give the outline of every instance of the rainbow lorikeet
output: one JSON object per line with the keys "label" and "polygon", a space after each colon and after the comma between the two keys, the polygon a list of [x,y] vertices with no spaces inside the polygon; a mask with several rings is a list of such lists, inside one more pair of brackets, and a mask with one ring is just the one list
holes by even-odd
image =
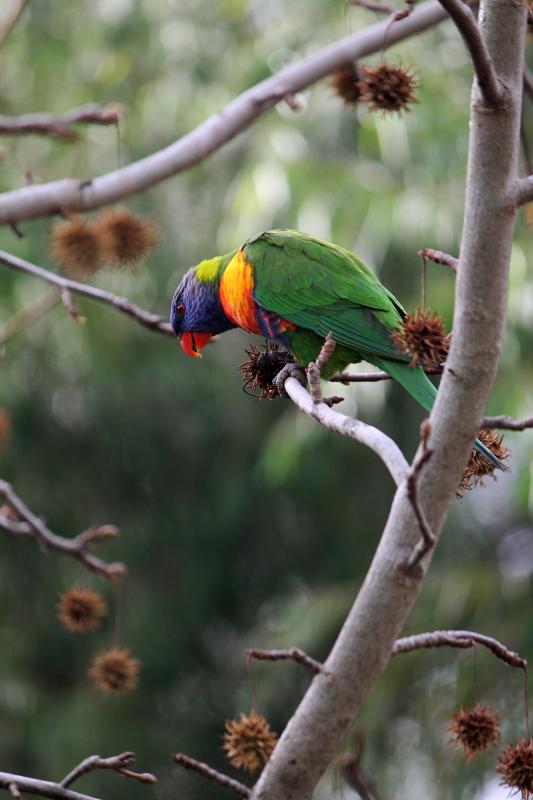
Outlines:
{"label": "rainbow lorikeet", "polygon": [[[366,266],[349,251],[300,232],[288,230],[271,230],[249,239],[242,247],[227,254],[205,260],[188,270],[175,292],[171,308],[171,325],[187,354],[196,358],[212,336],[237,327],[279,343],[292,352],[296,363],[305,366],[316,358],[329,331],[336,342],[336,348],[323,373],[324,378],[344,369],[348,364],[364,360],[385,371],[396,380],[427,410],[431,409],[437,392],[422,368],[409,366],[410,357],[396,347],[390,334],[401,330],[405,311],[399,302]],[[476,439],[475,446],[494,466],[504,467],[482,442]]]}

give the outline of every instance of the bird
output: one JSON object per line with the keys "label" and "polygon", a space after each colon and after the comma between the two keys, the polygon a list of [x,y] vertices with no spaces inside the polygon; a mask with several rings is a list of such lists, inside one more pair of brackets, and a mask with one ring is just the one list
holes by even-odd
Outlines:
{"label": "bird", "polygon": [[[406,312],[398,300],[363,262],[348,250],[298,231],[281,229],[265,231],[248,239],[242,246],[224,255],[206,259],[187,271],[176,289],[171,304],[170,323],[185,353],[197,359],[212,336],[237,328],[263,336],[289,350],[296,365],[303,367],[316,359],[329,332],[337,345],[321,375],[327,378],[362,360],[373,364],[401,384],[426,411],[431,411],[437,391],[421,367],[410,365],[410,356],[399,349],[392,335],[401,331]],[[473,445],[494,466],[505,470],[504,464],[477,438]]]}

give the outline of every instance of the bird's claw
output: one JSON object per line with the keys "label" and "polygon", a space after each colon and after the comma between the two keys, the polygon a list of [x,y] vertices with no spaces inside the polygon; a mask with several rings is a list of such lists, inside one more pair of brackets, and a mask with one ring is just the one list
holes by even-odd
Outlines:
{"label": "bird's claw", "polygon": [[285,381],[290,377],[296,378],[302,386],[307,387],[307,377],[305,369],[296,363],[287,363],[280,371],[273,380],[274,385],[277,390],[279,395],[284,398],[288,398],[289,396],[285,389]]}

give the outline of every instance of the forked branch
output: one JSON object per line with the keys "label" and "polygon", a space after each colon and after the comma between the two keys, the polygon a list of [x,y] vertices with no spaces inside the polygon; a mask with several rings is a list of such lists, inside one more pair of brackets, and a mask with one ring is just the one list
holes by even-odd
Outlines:
{"label": "forked branch", "polygon": [[498,79],[490,56],[475,18],[469,7],[460,0],[439,0],[441,4],[446,10],[460,32],[469,51],[481,91],[487,105],[496,108],[503,104],[504,90]]}
{"label": "forked branch", "polygon": [[457,630],[439,630],[406,637],[397,640],[394,645],[391,654],[396,655],[420,649],[448,646],[459,648],[471,648],[476,644],[480,644],[487,648],[498,658],[511,666],[527,670],[527,661],[517,653],[510,650],[497,640],[491,637],[473,631]]}
{"label": "forked branch", "polygon": [[0,787],[9,791],[14,798],[19,798],[25,794],[31,794],[51,798],[55,800],[98,800],[92,796],[80,793],[68,788],[73,782],[88,772],[97,769],[110,769],[123,776],[148,784],[153,784],[157,782],[156,777],[150,773],[138,773],[126,768],[134,759],[134,753],[126,752],[106,759],[96,755],[86,758],[77,766],[59,783],[4,772],[0,772]]}
{"label": "forked branch", "polygon": [[107,305],[132,318],[142,326],[159,333],[174,337],[174,332],[165,318],[141,308],[134,303],[122,297],[101,289],[63,277],[15,256],[4,251],[0,251],[0,263],[11,269],[26,273],[58,287],[62,290],[64,304],[71,293],[87,297]]}
{"label": "forked branch", "polygon": [[52,532],[46,525],[41,518],[34,514],[15,492],[9,483],[0,479],[0,499],[4,500],[4,504],[0,509],[0,530],[8,535],[32,538],[40,544],[43,548],[63,553],[76,559],[89,569],[106,577],[111,580],[115,580],[125,573],[127,568],[122,562],[116,562],[108,563],[97,557],[89,548],[93,545],[106,539],[115,538],[118,534],[118,529],[111,525],[103,525],[86,530],[71,539],[60,536]]}
{"label": "forked branch", "polygon": [[71,142],[79,139],[79,134],[75,127],[79,124],[90,124],[102,126],[117,125],[123,114],[123,107],[115,103],[111,103],[104,106],[89,104],[76,108],[62,115],[57,115],[46,113],[32,113],[14,117],[0,115],[0,135],[21,135],[36,134]]}

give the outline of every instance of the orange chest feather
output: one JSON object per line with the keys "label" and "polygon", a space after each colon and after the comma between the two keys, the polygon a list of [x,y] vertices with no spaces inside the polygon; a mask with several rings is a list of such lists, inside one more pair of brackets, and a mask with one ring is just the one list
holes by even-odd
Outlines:
{"label": "orange chest feather", "polygon": [[245,253],[241,249],[233,258],[224,271],[220,284],[220,297],[223,310],[226,315],[234,324],[251,333],[260,333],[256,315],[256,306],[252,296],[254,285],[252,265],[246,261]]}

